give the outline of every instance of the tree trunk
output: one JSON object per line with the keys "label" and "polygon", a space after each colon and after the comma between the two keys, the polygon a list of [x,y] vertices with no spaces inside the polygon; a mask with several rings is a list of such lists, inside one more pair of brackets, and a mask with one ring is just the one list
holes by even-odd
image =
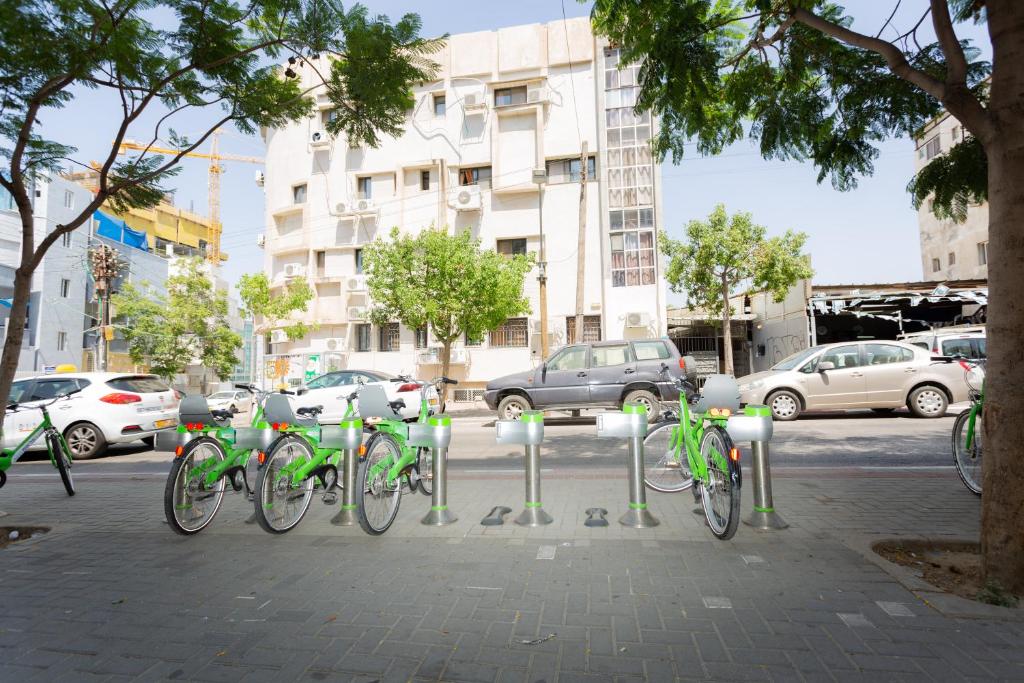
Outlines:
{"label": "tree trunk", "polygon": [[[31,292],[32,274],[23,275],[20,268],[15,272],[14,283],[14,291],[2,356],[0,360],[0,396],[4,396],[4,405],[6,405],[9,397],[11,387],[18,367],[20,352],[22,348]],[[0,424],[0,435],[2,435],[2,424]]]}
{"label": "tree trunk", "polygon": [[989,7],[989,29],[994,48],[992,91],[989,112],[997,131],[985,145],[988,159],[989,221],[988,268],[989,272],[988,337],[988,358],[985,393],[984,459],[981,545],[985,578],[1018,595],[1024,595],[1024,458],[1020,452],[1024,441],[1024,422],[1018,418],[1024,399],[1024,304],[1021,294],[1024,290],[1024,131],[1020,124],[1024,111],[1024,76],[1019,65],[1024,62],[1024,8],[1018,2],[998,2]]}
{"label": "tree trunk", "polygon": [[724,374],[732,375],[734,372],[731,333],[731,312],[729,300],[729,285],[728,276],[724,274],[721,276],[722,284],[722,293],[724,306],[722,315],[723,329],[724,361]]}
{"label": "tree trunk", "polygon": [[[442,358],[441,375],[448,378],[450,369],[450,360],[452,340],[444,340],[442,344]],[[440,394],[439,398],[440,402],[439,409],[442,413],[446,405],[448,385],[443,383],[440,388]]]}

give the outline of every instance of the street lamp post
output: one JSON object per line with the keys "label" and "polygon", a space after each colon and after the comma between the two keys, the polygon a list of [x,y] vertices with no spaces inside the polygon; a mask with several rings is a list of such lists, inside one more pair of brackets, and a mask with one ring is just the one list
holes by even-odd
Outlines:
{"label": "street lamp post", "polygon": [[548,322],[547,318],[546,277],[545,242],[543,230],[543,210],[544,188],[547,181],[547,175],[546,168],[539,168],[532,171],[532,181],[538,185],[539,195],[539,237],[540,241],[538,269],[540,317],[541,327],[541,356],[544,361],[548,356]]}

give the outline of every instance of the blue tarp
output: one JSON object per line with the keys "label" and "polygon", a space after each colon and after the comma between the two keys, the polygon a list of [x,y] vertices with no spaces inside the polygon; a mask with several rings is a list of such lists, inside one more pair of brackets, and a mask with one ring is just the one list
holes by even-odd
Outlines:
{"label": "blue tarp", "polygon": [[144,251],[148,251],[148,245],[146,234],[128,227],[123,220],[106,214],[100,211],[96,211],[93,216],[97,222],[96,234]]}

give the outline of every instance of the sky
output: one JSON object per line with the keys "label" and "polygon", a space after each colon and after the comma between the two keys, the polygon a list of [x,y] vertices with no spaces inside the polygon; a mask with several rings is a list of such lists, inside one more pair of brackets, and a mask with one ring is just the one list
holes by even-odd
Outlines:
{"label": "sky", "polygon": [[[806,232],[817,284],[875,283],[920,280],[922,275],[916,212],[905,189],[913,171],[914,143],[907,138],[883,142],[873,177],[862,178],[856,191],[835,192],[827,180],[817,185],[817,172],[810,163],[767,161],[761,158],[754,141],[742,140],[712,159],[689,155],[676,165],[666,160],[662,168],[664,229],[673,237],[681,237],[687,221],[706,217],[719,202],[731,212],[747,211],[773,235],[791,229]],[[591,5],[570,0],[520,0],[514,3],[491,0],[469,3],[440,0],[364,0],[372,12],[389,15],[393,21],[408,11],[421,14],[424,36],[487,30],[520,24],[553,21],[565,17],[587,16]],[[260,167],[245,163],[227,162],[222,178],[221,212],[224,231],[222,250],[231,256],[223,269],[224,278],[233,283],[241,274],[262,270],[263,254],[255,239],[264,229],[264,192],[254,183],[254,174]],[[75,159],[84,162],[100,158],[112,138],[111,119],[117,103],[95,91],[79,91],[74,103],[63,111],[45,112],[40,118],[44,136],[79,147]],[[179,206],[207,213],[207,161],[183,160],[181,173],[169,182]],[[874,35],[885,24],[896,0],[848,0],[845,4],[854,21],[853,28]],[[263,140],[227,128],[221,138],[221,152],[252,156],[263,156]],[[906,30],[917,21],[927,4],[926,0],[903,0],[887,31]],[[991,52],[984,26],[958,25],[958,36],[971,39],[986,57]],[[175,130],[186,135],[201,132],[209,117],[196,114],[179,122]],[[140,121],[138,138],[151,131],[156,112]],[[922,41],[931,34],[928,21],[922,28]],[[680,304],[681,298],[674,294],[669,301]]]}

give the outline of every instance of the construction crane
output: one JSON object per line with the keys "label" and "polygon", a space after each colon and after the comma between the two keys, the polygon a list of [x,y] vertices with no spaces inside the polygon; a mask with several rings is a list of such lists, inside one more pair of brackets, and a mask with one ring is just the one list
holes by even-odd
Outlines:
{"label": "construction crane", "polygon": [[[216,266],[220,261],[220,243],[221,233],[220,210],[220,176],[224,169],[220,161],[235,161],[262,165],[266,162],[263,158],[219,153],[219,136],[222,131],[218,130],[212,134],[210,153],[188,152],[181,156],[210,160],[209,170],[208,189],[209,217],[211,222],[210,235],[210,242],[207,253],[208,259]],[[178,150],[145,145],[133,140],[126,140],[119,145],[118,154],[126,154],[131,151],[143,151],[150,153],[173,155],[180,154]]]}

